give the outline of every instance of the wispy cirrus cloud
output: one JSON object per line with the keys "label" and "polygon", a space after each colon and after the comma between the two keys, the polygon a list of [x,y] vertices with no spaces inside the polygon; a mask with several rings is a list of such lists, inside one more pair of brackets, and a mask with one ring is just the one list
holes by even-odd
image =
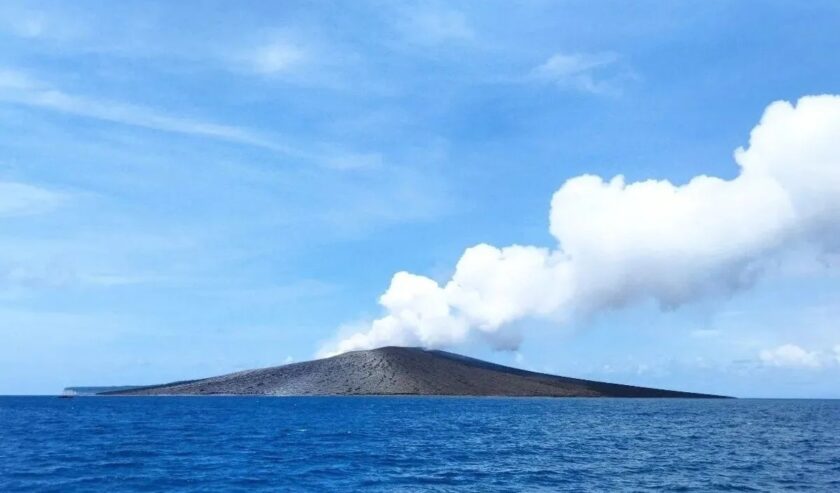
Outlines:
{"label": "wispy cirrus cloud", "polygon": [[148,107],[123,102],[97,99],[71,94],[34,79],[22,72],[11,70],[0,70],[0,100],[12,103],[116,123],[161,131],[202,137],[268,149],[302,157],[309,157],[305,152],[276,142],[245,128],[176,116]]}
{"label": "wispy cirrus cloud", "polygon": [[316,31],[302,29],[289,32],[283,31],[272,31],[235,42],[233,47],[217,48],[206,54],[204,63],[247,78],[261,78],[263,82],[282,83],[292,89],[303,88],[342,92],[348,90],[369,89],[370,85],[361,83],[364,63],[354,51],[342,45],[335,44]]}
{"label": "wispy cirrus cloud", "polygon": [[24,183],[8,182],[0,182],[0,217],[17,216],[25,216],[47,212],[57,207],[66,200],[66,195],[61,193]]}
{"label": "wispy cirrus cloud", "polygon": [[309,55],[305,49],[298,43],[285,39],[274,39],[253,48],[242,57],[245,64],[251,71],[265,75],[273,75],[287,73],[304,64]]}
{"label": "wispy cirrus cloud", "polygon": [[74,16],[62,16],[53,11],[43,8],[38,8],[33,5],[28,6],[9,4],[0,6],[0,31],[25,39],[52,39],[56,40],[74,37],[84,30],[78,18]]}
{"label": "wispy cirrus cloud", "polygon": [[286,144],[263,132],[243,127],[178,116],[155,108],[118,101],[93,98],[69,93],[32,78],[27,74],[19,71],[0,68],[0,102],[4,102],[109,122],[170,133],[209,139],[264,149],[314,163],[325,168],[344,171],[375,166],[383,160],[377,152],[356,152],[329,143],[315,142],[307,146],[295,146]]}
{"label": "wispy cirrus cloud", "polygon": [[616,91],[616,83],[615,76],[609,72],[619,60],[619,56],[612,52],[586,53],[564,53],[554,53],[544,62],[531,71],[530,78],[535,81],[556,85],[561,88],[593,93],[610,93]]}
{"label": "wispy cirrus cloud", "polygon": [[476,34],[473,28],[464,14],[459,11],[443,8],[427,8],[423,9],[403,11],[399,24],[401,31],[408,40],[421,45],[435,45],[448,42],[459,41],[468,41],[474,38]]}

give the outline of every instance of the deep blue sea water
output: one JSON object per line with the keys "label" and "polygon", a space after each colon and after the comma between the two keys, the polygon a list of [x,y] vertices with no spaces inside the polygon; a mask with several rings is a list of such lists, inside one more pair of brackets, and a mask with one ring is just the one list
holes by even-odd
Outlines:
{"label": "deep blue sea water", "polygon": [[840,400],[674,400],[357,397],[245,398],[225,397],[108,398],[0,397],[0,491],[439,491],[840,491]]}

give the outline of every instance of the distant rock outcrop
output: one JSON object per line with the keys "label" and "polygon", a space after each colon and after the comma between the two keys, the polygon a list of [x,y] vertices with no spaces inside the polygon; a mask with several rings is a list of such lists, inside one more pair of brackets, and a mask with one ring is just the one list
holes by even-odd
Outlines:
{"label": "distant rock outcrop", "polygon": [[62,396],[90,396],[136,389],[145,387],[146,386],[130,385],[125,385],[121,386],[86,386],[66,387],[63,391]]}
{"label": "distant rock outcrop", "polygon": [[442,351],[402,347],[384,347],[379,349],[350,352],[329,358],[268,368],[244,371],[221,376],[191,381],[105,392],[98,395],[255,395],[278,396],[328,395],[440,395],[463,396],[539,396],[562,397],[662,397],[711,398],[720,396],[655,389],[569,378],[521,370]]}

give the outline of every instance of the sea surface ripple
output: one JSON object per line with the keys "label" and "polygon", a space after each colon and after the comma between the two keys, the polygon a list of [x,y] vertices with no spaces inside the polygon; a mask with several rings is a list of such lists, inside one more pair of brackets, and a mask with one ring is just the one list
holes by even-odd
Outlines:
{"label": "sea surface ripple", "polygon": [[553,399],[529,398],[317,397],[256,398],[235,397],[85,397],[60,400],[53,397],[0,397],[0,491],[433,491],[840,491],[840,400]]}

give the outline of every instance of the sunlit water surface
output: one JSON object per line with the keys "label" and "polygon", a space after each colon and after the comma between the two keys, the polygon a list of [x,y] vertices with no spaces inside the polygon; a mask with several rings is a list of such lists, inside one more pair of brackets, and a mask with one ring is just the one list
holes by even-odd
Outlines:
{"label": "sunlit water surface", "polygon": [[671,400],[372,397],[250,398],[219,397],[109,398],[0,397],[0,491],[413,491],[759,491],[840,491],[840,400]]}

